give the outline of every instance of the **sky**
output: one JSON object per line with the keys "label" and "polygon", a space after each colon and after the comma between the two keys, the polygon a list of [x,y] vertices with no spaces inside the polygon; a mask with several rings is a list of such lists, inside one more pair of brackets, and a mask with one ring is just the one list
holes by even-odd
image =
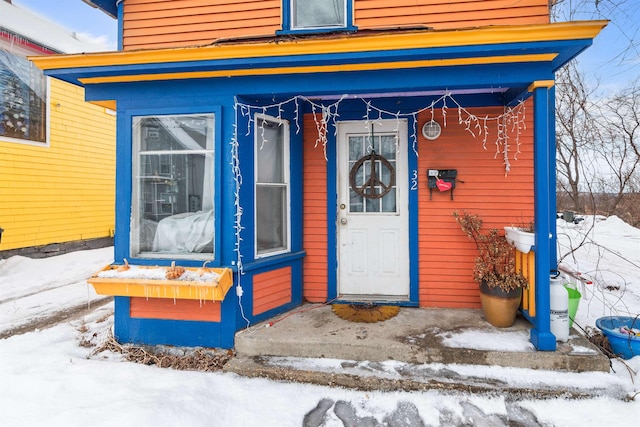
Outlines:
{"label": "sky", "polygon": [[83,34],[91,40],[104,44],[105,50],[112,51],[117,50],[118,32],[117,20],[109,16],[100,10],[92,7],[80,0],[12,0],[13,4],[29,10],[37,14],[66,28],[70,31]]}
{"label": "sky", "polygon": [[[108,339],[113,326],[113,302],[93,309],[79,318],[67,319],[54,326],[0,339],[0,425],[13,427],[45,425],[49,427],[101,426],[138,427],[190,426],[259,427],[300,427],[306,415],[323,402],[327,410],[319,423],[309,423],[304,426],[333,427],[348,425],[407,425],[405,416],[414,416],[412,425],[446,426],[465,425],[500,427],[510,425],[570,427],[635,425],[640,411],[640,355],[623,361],[613,359],[611,372],[584,372],[578,373],[460,364],[433,364],[413,365],[391,360],[377,363],[353,363],[335,359],[266,358],[283,369],[297,369],[332,373],[337,371],[366,376],[375,372],[385,378],[408,378],[416,369],[433,373],[422,382],[442,373],[460,375],[457,381],[481,384],[498,384],[507,380],[512,387],[539,389],[560,389],[586,393],[592,396],[574,400],[560,392],[556,397],[538,398],[526,395],[483,394],[437,390],[404,392],[364,391],[239,376],[234,373],[183,371],[127,362],[119,352],[95,350]],[[599,316],[640,314],[640,229],[629,226],[616,217],[587,217],[577,225],[558,219],[559,254],[567,265],[593,280],[593,284],[578,287],[582,293],[575,323],[584,328],[592,326]],[[113,246],[40,259],[16,256],[0,260],[0,333],[64,309],[94,301],[96,295],[86,279],[113,261]],[[499,335],[481,334],[468,330],[458,336],[448,336],[444,342],[451,347],[497,349],[504,345]],[[511,342],[502,351],[524,351],[531,348],[526,334],[517,342]],[[361,422],[344,425],[339,418],[347,412],[351,411]],[[395,413],[403,415],[396,424],[382,424]],[[581,242],[586,242],[571,257],[563,257]]]}
{"label": "sky", "polygon": [[556,12],[559,16],[558,21],[577,20],[596,20],[605,19],[610,21],[607,25],[595,39],[592,46],[578,56],[579,69],[584,73],[587,80],[592,86],[598,85],[600,94],[605,97],[613,92],[619,91],[640,78],[640,2],[636,0],[600,0],[598,8],[593,10],[593,5],[597,0],[563,0],[560,7]]}

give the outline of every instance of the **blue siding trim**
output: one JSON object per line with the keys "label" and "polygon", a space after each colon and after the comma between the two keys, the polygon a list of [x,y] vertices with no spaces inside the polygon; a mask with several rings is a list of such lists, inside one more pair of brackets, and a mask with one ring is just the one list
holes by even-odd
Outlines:
{"label": "blue siding trim", "polygon": [[[117,341],[121,343],[156,345],[172,345],[194,347],[199,346],[213,348],[233,348],[234,342],[235,328],[230,324],[225,325],[220,322],[186,321],[161,319],[130,318],[130,297],[115,297],[115,308],[114,335]],[[232,300],[228,299],[222,303],[222,319],[232,319],[235,312]]]}
{"label": "blue siding trim", "polygon": [[[362,72],[351,72],[257,76],[249,76],[229,78],[199,79],[172,81],[86,85],[86,100],[114,99],[140,108],[152,101],[166,105],[183,102],[191,97],[197,98],[207,94],[216,98],[225,95],[229,97],[246,95],[247,99],[263,98],[273,99],[276,93],[279,100],[298,95],[312,95],[317,96],[343,94],[355,95],[362,93],[395,92],[438,90],[445,88],[450,91],[468,89],[519,87],[526,88],[532,81],[549,78],[553,80],[553,74],[549,69],[548,64],[532,63],[528,64],[512,64],[506,74],[502,65],[489,65],[411,69],[381,70]],[[224,104],[232,106],[232,102]],[[233,132],[229,130],[229,138]]]}
{"label": "blue siding trim", "polygon": [[555,116],[555,86],[549,89],[549,107],[548,116],[549,126],[548,130],[549,134],[548,138],[549,144],[549,196],[548,200],[549,206],[549,224],[552,237],[550,243],[550,266],[552,270],[557,270],[558,266],[557,247],[557,239],[556,214],[557,210],[556,199],[556,160],[557,154],[555,144],[556,139]]}
{"label": "blue siding trim", "polygon": [[[213,267],[223,265],[221,261],[223,250],[221,232],[223,213],[222,193],[225,193],[223,178],[223,149],[222,123],[224,119],[222,115],[222,106],[218,104],[211,104],[205,105],[192,98],[187,100],[175,100],[171,103],[172,107],[156,107],[152,105],[168,105],[164,102],[157,103],[147,98],[145,108],[129,105],[126,100],[118,104],[117,137],[116,149],[118,161],[116,167],[116,230],[116,235],[114,239],[115,263],[122,263],[125,257],[132,263],[140,265],[169,265],[174,259],[169,255],[165,258],[152,258],[132,257],[130,252],[131,214],[131,203],[133,179],[132,174],[132,121],[134,116],[177,114],[206,114],[213,113],[215,117],[214,153],[215,157],[214,168],[214,180],[215,188],[214,199],[216,208],[214,223],[217,231],[214,235],[215,259],[207,264]],[[178,264],[186,266],[200,266],[203,261],[178,260]],[[195,102],[189,105],[189,101]]]}
{"label": "blue siding trim", "polygon": [[[417,182],[420,175],[418,168],[418,156],[412,146],[412,142],[410,136],[417,123],[413,123],[418,119],[413,117],[408,120],[408,133],[407,137],[408,143],[408,174],[409,180],[408,184],[409,224],[409,229],[410,281],[409,300],[417,305],[419,301],[419,244],[418,237],[419,233],[418,224],[419,213],[418,202],[418,192],[423,190],[420,189]],[[412,186],[415,172],[415,188]],[[419,150],[416,145],[415,150]]]}
{"label": "blue siding trim", "polygon": [[[338,297],[338,291],[337,287],[338,281],[337,226],[337,205],[338,201],[337,184],[337,140],[335,132],[328,132],[326,152],[327,158],[326,164],[327,170],[327,200],[326,204],[327,208],[327,244],[328,248],[327,267],[327,288],[328,292],[327,297],[328,302]],[[346,117],[340,117],[344,120],[350,120]]]}
{"label": "blue siding trim", "polygon": [[116,232],[114,238],[114,260],[115,264],[122,263],[124,258],[129,258],[130,236],[130,216],[131,208],[130,204],[132,191],[131,174],[131,160],[132,156],[131,135],[132,130],[131,117],[126,115],[124,111],[123,105],[117,105],[116,138],[116,158],[120,160],[116,162],[116,183],[115,212],[115,222]]}
{"label": "blue siding trim", "polygon": [[[243,306],[246,317],[250,320],[251,325],[264,321],[291,310],[301,305],[303,301],[302,271],[303,265],[302,258],[293,262],[275,266],[265,271],[268,271],[277,270],[282,268],[291,267],[291,300],[290,302],[274,308],[263,313],[253,316],[253,299],[250,297],[253,293],[253,277],[258,274],[264,271],[258,271],[252,272],[250,278],[245,285],[245,294],[250,296],[243,300]],[[238,320],[239,329],[244,328],[246,326],[246,321],[240,317]]]}
{"label": "blue siding trim", "polygon": [[346,0],[346,14],[345,18],[346,26],[344,27],[325,28],[303,29],[292,29],[291,23],[292,21],[292,0],[282,0],[282,30],[276,31],[276,34],[308,34],[331,33],[341,31],[356,31],[357,27],[353,26],[353,0]]}
{"label": "blue siding trim", "polygon": [[550,167],[555,168],[555,164],[551,166],[550,153],[555,145],[555,139],[551,139],[550,124],[550,116],[554,109],[552,93],[548,88],[535,88],[534,93],[534,210],[536,259],[535,266],[535,290],[536,312],[534,327],[530,332],[530,340],[538,350],[549,351],[556,351],[556,339],[550,330],[550,244],[549,234],[550,230],[549,212],[550,184],[555,186],[555,182],[551,183],[549,179],[551,175]]}
{"label": "blue siding trim", "polygon": [[[78,79],[82,78],[161,73],[176,73],[206,71],[263,68],[277,68],[300,66],[316,66],[425,60],[434,59],[469,58],[481,58],[489,54],[493,56],[553,53],[560,52],[551,62],[554,71],[590,45],[592,40],[582,40],[508,43],[500,43],[485,45],[472,45],[376,51],[318,54],[271,56],[193,61],[83,67],[46,70],[45,74],[76,84],[80,84]],[[467,67],[467,64],[453,67]],[[496,64],[504,68],[504,64]],[[526,62],[525,65],[534,63]]]}
{"label": "blue siding trim", "polygon": [[124,41],[123,43],[124,37],[124,24],[123,26],[124,18],[124,1],[121,1],[117,6],[117,12],[118,28],[117,26],[118,36],[117,48],[119,51],[123,51]]}
{"label": "blue siding trim", "polygon": [[92,3],[100,9],[109,15],[113,17],[117,16],[120,8],[122,7],[123,0],[91,0],[91,4]]}
{"label": "blue siding trim", "polygon": [[[338,297],[337,283],[338,285],[337,222],[337,144],[335,134],[330,126],[327,148],[327,210],[328,248],[328,301]],[[418,189],[411,191],[411,171],[417,171],[418,159],[416,154],[413,150],[410,136],[412,132],[413,119],[407,119],[408,131],[407,138],[409,146],[407,162],[409,180],[408,185],[408,192],[409,210],[408,214],[409,228],[409,247],[410,255],[409,266],[410,270],[409,277],[410,282],[409,295],[409,301],[384,301],[384,303],[405,306],[417,306],[419,302],[418,206]],[[360,101],[354,102],[347,100],[340,104],[339,120],[343,121],[362,120],[365,107]],[[400,103],[402,108],[398,108],[398,98],[384,98],[375,100],[374,105],[387,111],[396,111],[402,113],[407,113],[413,105],[413,101]],[[421,107],[428,105],[429,101],[422,97],[418,102]],[[395,119],[395,116],[383,114],[381,119]]]}

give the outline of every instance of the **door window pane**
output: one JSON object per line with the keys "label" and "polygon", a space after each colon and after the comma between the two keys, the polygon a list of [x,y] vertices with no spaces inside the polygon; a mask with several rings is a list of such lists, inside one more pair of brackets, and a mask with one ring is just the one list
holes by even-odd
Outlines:
{"label": "door window pane", "polygon": [[156,256],[201,254],[195,258],[211,258],[214,254],[214,220],[215,216],[214,195],[214,115],[155,116],[133,117],[133,162],[132,223],[132,255]]}
{"label": "door window pane", "polygon": [[[392,180],[392,172],[389,166],[395,171],[397,147],[395,134],[387,135],[352,135],[348,136],[349,152],[349,169],[348,174],[353,174],[354,182],[358,188],[362,188],[372,178],[372,163],[367,158],[355,171],[354,168],[362,158],[371,154],[372,150],[386,159],[388,163],[384,163],[380,160],[375,160],[375,177],[378,181],[372,186],[368,186],[363,189],[364,194],[382,194],[385,190],[382,184],[388,186]],[[367,198],[350,188],[349,195],[349,208],[352,213],[364,212],[369,213],[391,213],[396,212],[396,187],[394,182],[389,191],[380,198]]]}

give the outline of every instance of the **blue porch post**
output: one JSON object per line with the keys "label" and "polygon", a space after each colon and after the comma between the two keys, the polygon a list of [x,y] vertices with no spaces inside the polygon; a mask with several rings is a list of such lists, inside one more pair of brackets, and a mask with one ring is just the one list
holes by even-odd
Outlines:
{"label": "blue porch post", "polygon": [[[534,324],[530,334],[530,339],[533,345],[539,350],[552,351],[556,350],[556,339],[550,330],[550,294],[551,242],[549,235],[551,231],[550,209],[555,209],[555,201],[551,202],[552,196],[555,196],[555,164],[550,163],[555,157],[555,138],[552,134],[554,109],[554,103],[553,80],[535,81],[528,90],[534,93],[534,208],[535,234],[535,291],[536,313]],[[555,224],[555,212],[553,218]]]}
{"label": "blue porch post", "polygon": [[548,129],[549,135],[549,206],[549,221],[551,237],[549,258],[552,269],[556,269],[558,265],[557,248],[557,235],[556,224],[557,220],[556,189],[556,140],[555,117],[555,85],[548,90],[549,106],[548,114],[549,116],[549,125]]}

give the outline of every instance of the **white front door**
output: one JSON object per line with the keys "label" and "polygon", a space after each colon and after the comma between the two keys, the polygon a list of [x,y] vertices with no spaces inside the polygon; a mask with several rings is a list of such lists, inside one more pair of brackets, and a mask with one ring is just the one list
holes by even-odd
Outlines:
{"label": "white front door", "polygon": [[338,123],[338,160],[337,164],[338,206],[337,218],[338,266],[338,294],[340,298],[357,301],[378,300],[405,300],[409,298],[408,184],[407,161],[407,121],[395,120],[344,122]]}

